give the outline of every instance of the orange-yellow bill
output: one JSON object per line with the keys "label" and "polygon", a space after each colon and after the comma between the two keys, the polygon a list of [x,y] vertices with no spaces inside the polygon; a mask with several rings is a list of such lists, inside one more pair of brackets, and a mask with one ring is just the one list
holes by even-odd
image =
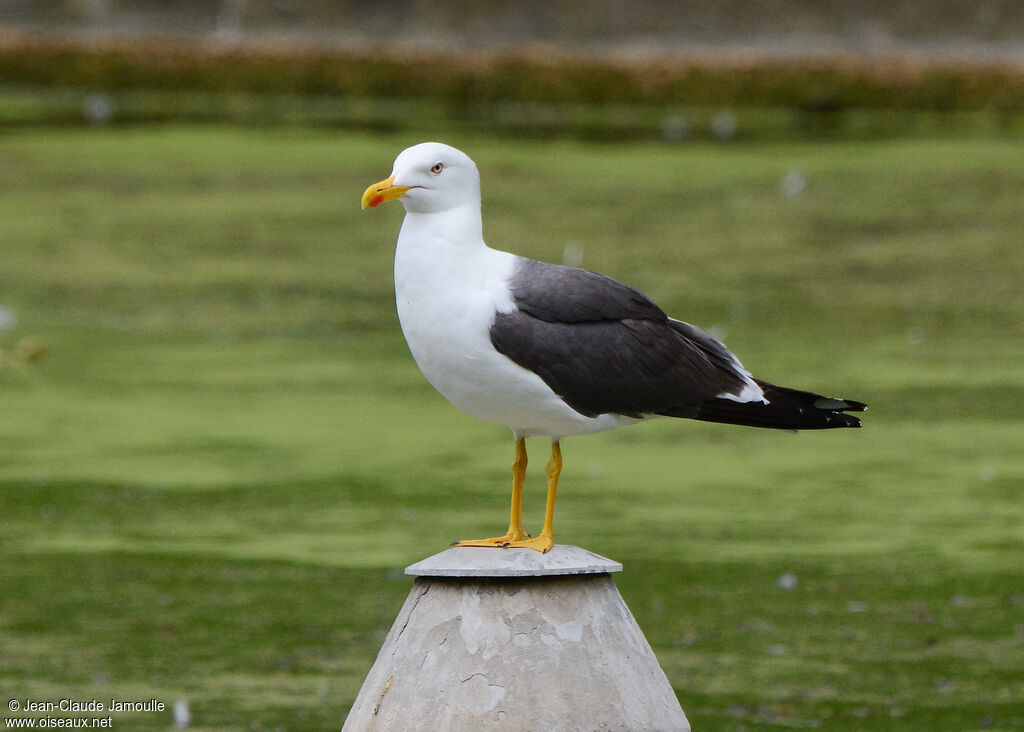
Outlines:
{"label": "orange-yellow bill", "polygon": [[369,186],[364,193],[361,200],[361,208],[376,207],[388,201],[403,197],[409,186],[394,185],[394,175],[392,177]]}

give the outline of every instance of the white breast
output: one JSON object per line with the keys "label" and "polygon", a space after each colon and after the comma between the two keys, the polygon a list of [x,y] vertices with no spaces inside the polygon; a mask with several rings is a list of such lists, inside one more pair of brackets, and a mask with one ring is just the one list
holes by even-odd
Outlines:
{"label": "white breast", "polygon": [[485,421],[508,426],[520,436],[547,435],[554,437],[612,429],[628,420],[610,414],[590,419],[570,408],[548,388],[536,374],[521,367],[494,349],[489,332],[497,312],[510,312],[515,306],[507,286],[518,257],[486,247],[481,240],[467,246],[463,237],[447,238],[437,233],[445,230],[431,213],[430,227],[420,226],[417,216],[407,216],[399,238],[395,261],[395,280],[397,307],[401,326],[415,361],[429,382],[447,399],[467,413]]}

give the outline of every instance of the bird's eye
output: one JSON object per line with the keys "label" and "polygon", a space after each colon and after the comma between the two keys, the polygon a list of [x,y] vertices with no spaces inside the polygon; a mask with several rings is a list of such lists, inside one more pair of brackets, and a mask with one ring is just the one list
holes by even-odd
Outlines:
{"label": "bird's eye", "polygon": [[444,163],[439,162],[430,167],[430,172],[436,175],[441,173],[444,168]]}

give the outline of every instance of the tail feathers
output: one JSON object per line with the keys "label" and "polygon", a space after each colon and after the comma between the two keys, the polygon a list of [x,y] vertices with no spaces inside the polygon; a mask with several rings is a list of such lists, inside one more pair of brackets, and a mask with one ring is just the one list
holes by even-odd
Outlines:
{"label": "tail feathers", "polygon": [[851,400],[835,398],[775,385],[754,379],[763,390],[767,404],[760,402],[738,402],[728,399],[716,398],[697,405],[668,410],[662,414],[713,422],[768,428],[792,430],[823,429],[862,426],[857,417],[844,413],[850,411],[864,411],[868,407],[863,403]]}

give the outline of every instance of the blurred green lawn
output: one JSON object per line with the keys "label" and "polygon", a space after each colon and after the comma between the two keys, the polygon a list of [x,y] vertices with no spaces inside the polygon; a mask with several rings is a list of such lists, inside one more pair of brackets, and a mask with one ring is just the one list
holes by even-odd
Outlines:
{"label": "blurred green lawn", "polygon": [[[96,129],[23,129],[0,132],[0,422],[0,698],[189,701],[193,729],[338,729],[410,585],[400,569],[459,538],[503,529],[509,485],[510,434],[460,414],[429,388],[408,356],[393,312],[391,262],[401,207],[359,212],[363,187],[387,175],[396,152],[419,139],[321,130],[158,126]],[[772,381],[868,401],[864,430],[795,435],[671,420],[566,442],[557,538],[621,560],[627,569],[616,581],[654,647],[695,729],[1012,729],[1024,725],[1024,507],[1024,369],[1024,147],[1019,138],[767,143],[589,144],[466,136],[449,140],[478,160],[484,179],[485,235],[493,246],[553,262],[582,249],[583,264],[644,289],[674,315],[719,332],[755,373]],[[527,495],[528,528],[541,520],[544,444],[537,442]],[[170,712],[114,715],[117,729],[167,729]]]}

